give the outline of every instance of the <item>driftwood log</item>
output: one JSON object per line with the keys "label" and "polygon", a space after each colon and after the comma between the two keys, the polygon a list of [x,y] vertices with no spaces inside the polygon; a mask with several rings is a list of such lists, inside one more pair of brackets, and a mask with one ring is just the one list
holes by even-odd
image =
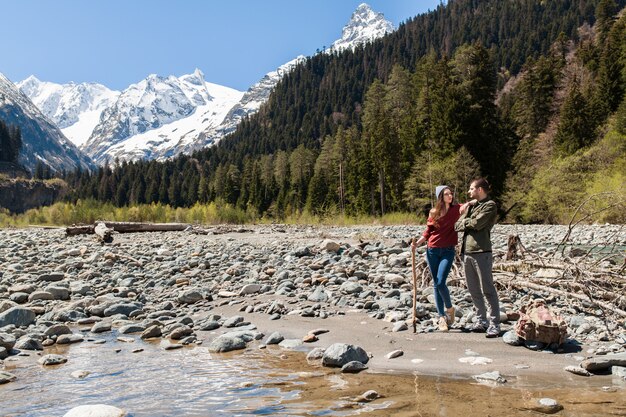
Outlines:
{"label": "driftwood log", "polygon": [[121,233],[150,232],[155,232],[160,231],[164,232],[171,231],[184,231],[191,225],[180,223],[151,223],[129,222],[97,222],[93,225],[74,225],[66,228],[66,235],[71,236],[86,234],[94,234],[96,233],[95,229],[98,224],[104,224],[105,227],[113,231]]}

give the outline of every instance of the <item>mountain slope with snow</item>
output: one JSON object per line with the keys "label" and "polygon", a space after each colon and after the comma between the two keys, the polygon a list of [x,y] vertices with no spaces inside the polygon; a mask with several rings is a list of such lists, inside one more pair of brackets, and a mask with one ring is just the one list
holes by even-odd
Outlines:
{"label": "mountain slope with snow", "polygon": [[70,141],[65,137],[58,127],[43,114],[36,105],[9,80],[4,75],[0,74],[0,117],[6,124],[18,126],[21,131],[23,145],[17,161],[33,173],[39,162],[44,163],[56,171],[94,168],[93,162],[85,155]]}
{"label": "mountain slope with snow", "polygon": [[115,103],[120,93],[109,89],[101,84],[91,83],[82,83],[78,84],[72,83],[62,85],[54,83],[40,81],[35,76],[31,76],[15,85],[38,107],[41,112],[58,126],[66,137],[79,147],[85,143],[98,123],[103,110]]}
{"label": "mountain slope with snow", "polygon": [[201,71],[197,70],[192,74],[184,75],[178,78],[173,76],[163,77],[152,75],[138,83],[132,85],[122,92],[115,104],[104,111],[98,124],[83,149],[98,163],[117,158],[121,160],[150,159],[161,159],[178,154],[180,149],[185,148],[205,131],[220,124],[230,108],[242,98],[243,92],[206,82]]}

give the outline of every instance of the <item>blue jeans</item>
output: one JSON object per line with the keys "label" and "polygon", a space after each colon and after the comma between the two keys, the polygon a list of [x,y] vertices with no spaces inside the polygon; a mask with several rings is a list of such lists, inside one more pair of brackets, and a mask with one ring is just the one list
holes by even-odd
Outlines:
{"label": "blue jeans", "polygon": [[426,253],[427,262],[433,279],[434,287],[435,303],[439,316],[445,316],[445,312],[444,307],[449,309],[452,305],[449,291],[446,284],[447,277],[449,273],[453,263],[455,255],[455,251],[454,247],[442,248],[434,248],[428,247]]}

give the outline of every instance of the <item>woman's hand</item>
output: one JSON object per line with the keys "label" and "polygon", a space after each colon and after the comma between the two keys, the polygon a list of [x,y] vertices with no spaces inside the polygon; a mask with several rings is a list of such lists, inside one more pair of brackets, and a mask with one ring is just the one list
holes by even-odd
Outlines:
{"label": "woman's hand", "polygon": [[465,203],[461,206],[459,211],[461,215],[465,213],[470,206],[474,206],[478,201],[477,202],[476,198]]}

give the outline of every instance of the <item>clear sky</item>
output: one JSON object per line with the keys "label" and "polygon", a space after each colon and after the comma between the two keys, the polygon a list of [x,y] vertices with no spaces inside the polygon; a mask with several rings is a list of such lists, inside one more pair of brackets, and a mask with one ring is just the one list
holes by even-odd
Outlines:
{"label": "clear sky", "polygon": [[[1,21],[0,28],[0,72],[16,83],[33,74],[41,80],[59,83],[76,82],[97,82],[113,89],[121,90],[153,73],[163,76],[189,74],[199,67],[207,81],[244,91],[266,74],[299,55],[309,56],[340,38],[342,29],[362,0],[73,0],[0,0]],[[436,8],[441,0],[371,0],[365,2],[396,26],[409,18]]]}

